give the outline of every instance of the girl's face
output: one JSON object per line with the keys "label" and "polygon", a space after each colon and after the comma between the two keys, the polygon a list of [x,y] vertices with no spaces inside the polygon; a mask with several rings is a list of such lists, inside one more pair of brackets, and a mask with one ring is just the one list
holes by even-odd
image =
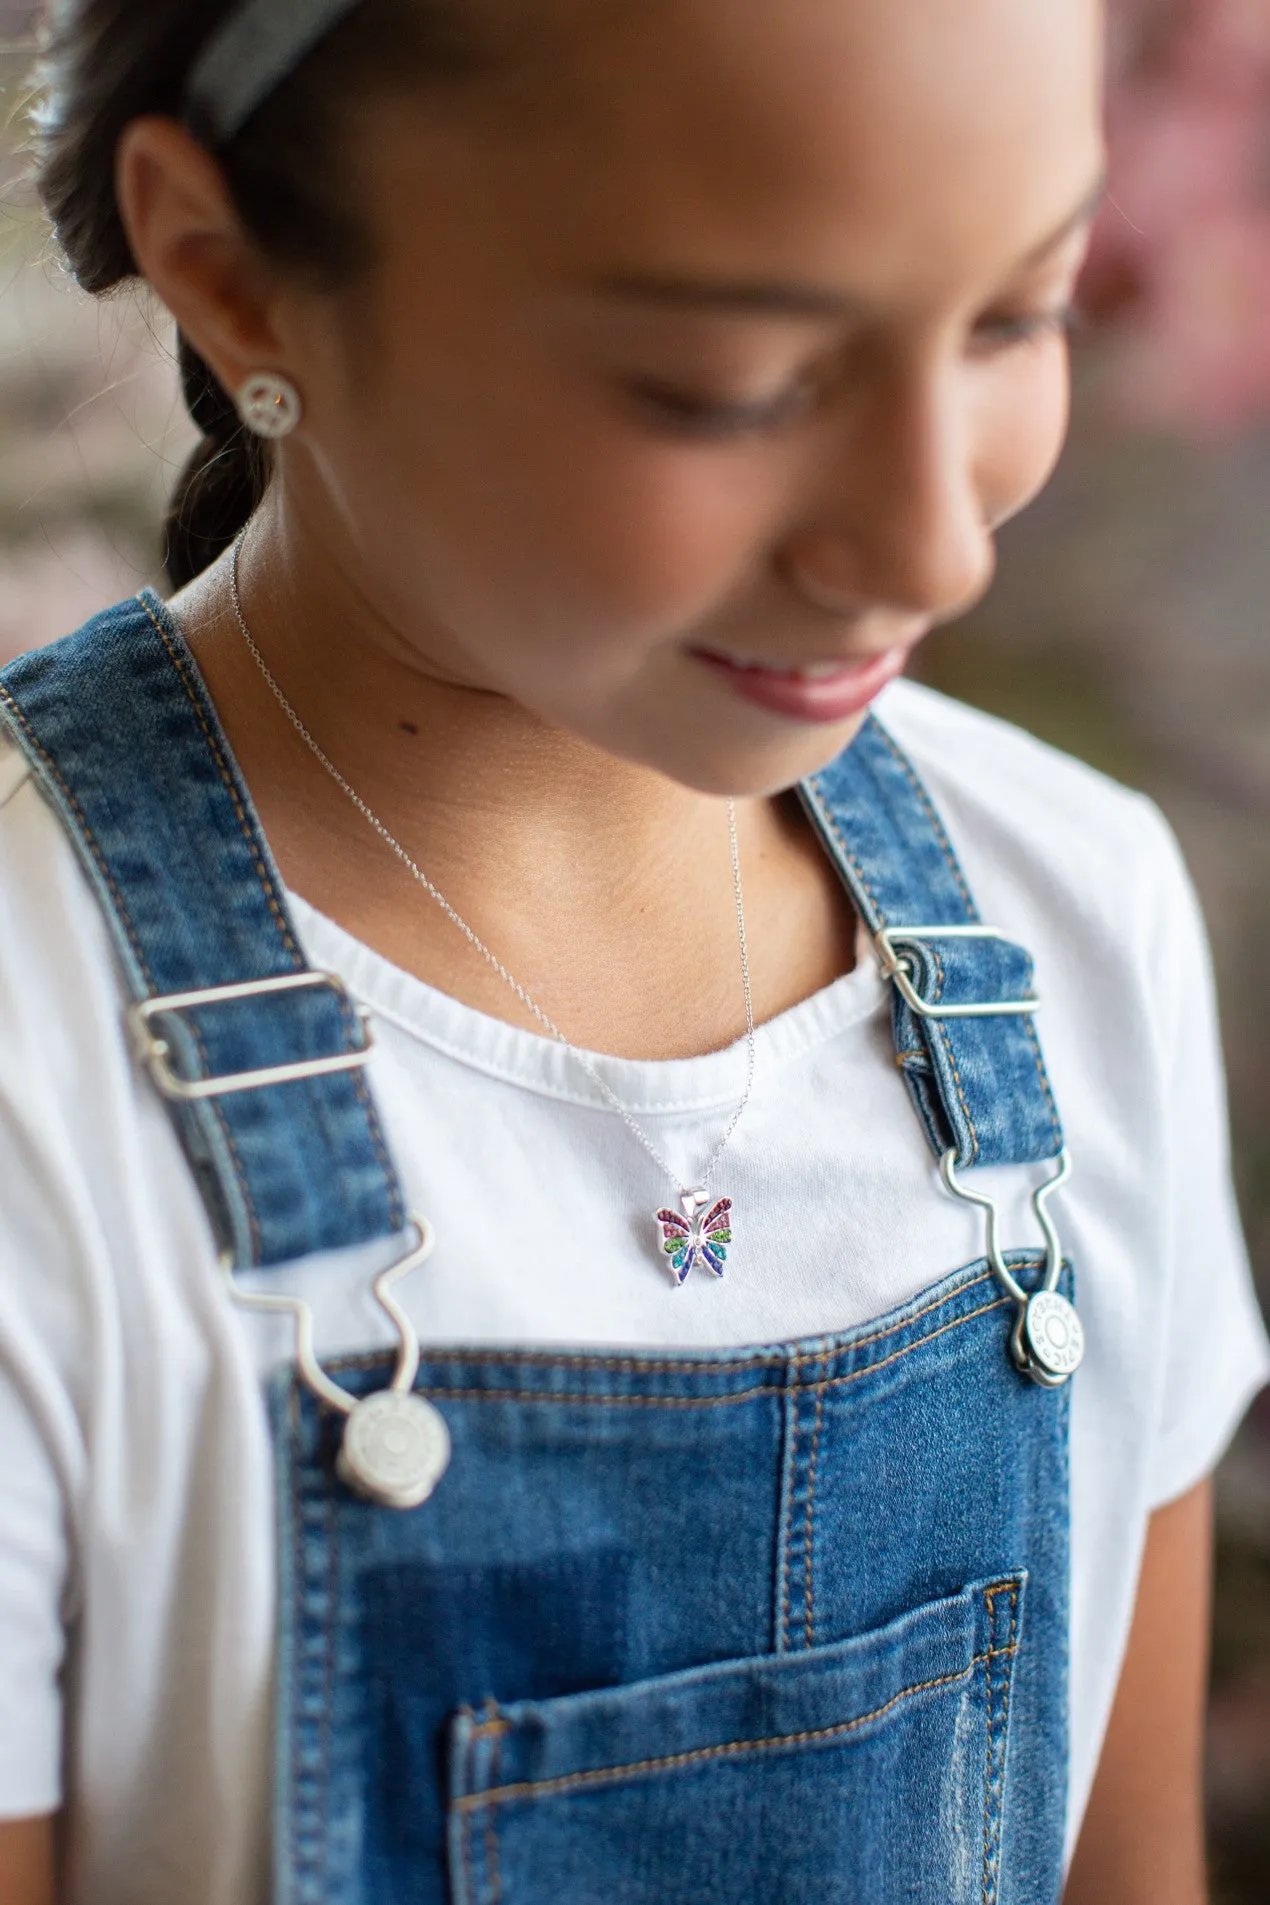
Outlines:
{"label": "girl's face", "polygon": [[931,625],[967,609],[991,580],[994,529],[1033,497],[1051,472],[1066,429],[1068,386],[1064,326],[1101,171],[1098,0],[685,0],[539,0],[534,42],[507,79],[431,101],[376,100],[359,119],[354,143],[380,256],[369,278],[334,301],[295,289],[279,323],[308,414],[287,462],[299,520],[321,535],[408,654],[426,671],[511,698],[542,721],[708,793],[755,794],[787,786],[833,757],[857,728],[865,702]]}

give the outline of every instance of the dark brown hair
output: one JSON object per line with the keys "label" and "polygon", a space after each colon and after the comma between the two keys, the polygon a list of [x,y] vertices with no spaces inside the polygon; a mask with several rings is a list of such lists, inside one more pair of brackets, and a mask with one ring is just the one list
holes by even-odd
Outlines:
{"label": "dark brown hair", "polygon": [[[333,288],[369,265],[369,244],[341,166],[341,105],[364,86],[467,75],[489,63],[487,47],[478,44],[469,0],[365,0],[268,99],[238,135],[217,152],[244,226],[269,257]],[[183,116],[187,78],[198,52],[231,10],[235,0],[60,0],[42,43],[35,122],[40,193],[71,271],[84,290],[100,296],[138,277],[114,193],[115,153],[129,122],[143,115]],[[241,427],[234,404],[188,341],[180,339],[180,368],[186,402],[204,438],[179,480],[166,527],[165,564],[172,588],[181,588],[229,546],[262,499],[271,473],[268,447]]]}

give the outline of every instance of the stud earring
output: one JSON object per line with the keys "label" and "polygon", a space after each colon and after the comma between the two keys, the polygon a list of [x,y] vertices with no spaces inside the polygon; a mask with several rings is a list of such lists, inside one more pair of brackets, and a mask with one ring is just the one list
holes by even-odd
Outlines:
{"label": "stud earring", "polygon": [[247,429],[261,438],[279,440],[292,434],[301,420],[303,408],[299,392],[291,381],[276,372],[258,372],[249,377],[238,392],[237,405],[242,422]]}

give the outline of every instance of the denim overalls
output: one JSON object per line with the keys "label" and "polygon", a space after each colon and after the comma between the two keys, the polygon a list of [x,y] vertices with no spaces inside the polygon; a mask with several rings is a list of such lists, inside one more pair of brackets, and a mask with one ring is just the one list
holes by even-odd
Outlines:
{"label": "denim overalls", "polygon": [[[1066,1268],[1040,1198],[1045,1251],[1002,1252],[990,1221],[988,1253],[890,1314],[838,1336],[711,1353],[428,1351],[406,1387],[429,1398],[448,1430],[449,1467],[421,1506],[383,1506],[352,1491],[337,1466],[346,1418],[287,1367],[271,1382],[280,1570],[274,1897],[277,1905],[815,1905],[825,1902],[1050,1905],[1059,1898],[1066,1793],[1069,1522]],[[79,850],[117,945],[140,1055],[169,1102],[228,1264],[263,1268],[399,1232],[405,1258],[415,1241],[366,1080],[369,1030],[337,979],[309,973],[269,852],[191,656],[159,600],[148,592],[0,675],[0,711]],[[950,1190],[975,1163],[1027,1165],[1062,1157],[1062,1134],[1033,1027],[1028,956],[981,926],[949,840],[915,771],[873,718],[850,750],[802,789],[807,810],[867,925],[894,989],[896,1056]],[[402,1366],[376,1355],[327,1369],[343,1392],[382,1392]],[[1036,1346],[1046,1302],[1061,1315],[1049,1360]],[[1054,1290],[1035,1315],[1021,1306],[1040,1285]]]}

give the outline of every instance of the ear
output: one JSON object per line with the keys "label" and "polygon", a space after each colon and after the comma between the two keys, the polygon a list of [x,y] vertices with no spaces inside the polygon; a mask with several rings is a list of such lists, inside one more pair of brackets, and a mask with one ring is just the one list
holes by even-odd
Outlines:
{"label": "ear", "polygon": [[239,389],[252,370],[284,367],[283,349],[271,316],[278,285],[238,215],[219,164],[176,120],[149,116],[130,123],[120,140],[116,160],[116,197],[135,262],[194,346],[231,393]]}

